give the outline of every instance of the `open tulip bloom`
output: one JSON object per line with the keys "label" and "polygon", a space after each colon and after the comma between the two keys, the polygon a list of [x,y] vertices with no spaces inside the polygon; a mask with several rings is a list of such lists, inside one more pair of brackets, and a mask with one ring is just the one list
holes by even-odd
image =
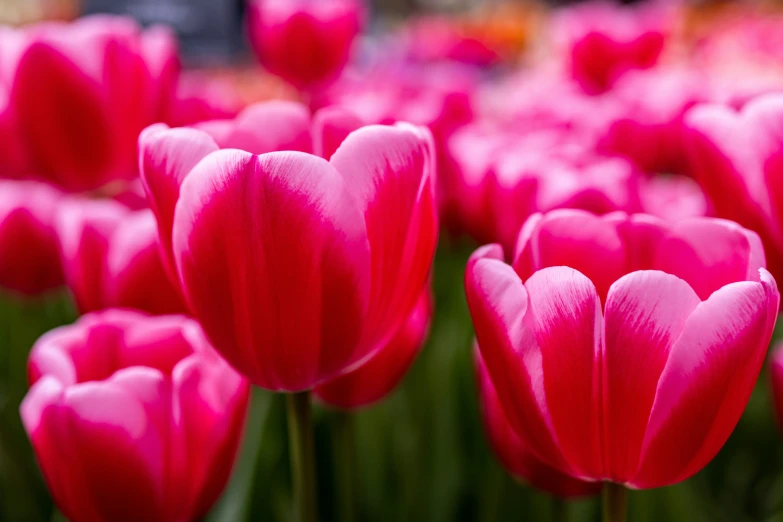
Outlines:
{"label": "open tulip bloom", "polygon": [[522,226],[512,266],[504,262],[502,249],[496,245],[481,247],[469,261],[466,274],[466,292],[482,356],[503,408],[517,434],[541,461],[568,475],[585,480],[608,482],[610,508],[622,505],[624,494],[615,484],[642,489],[673,485],[695,474],[713,458],[738,422],[756,381],[770,341],[779,305],[779,293],[774,278],[766,271],[763,248],[757,235],[729,221],[694,217],[671,225],[651,216],[615,213],[600,217],[578,210],[562,210],[533,216]]}
{"label": "open tulip bloom", "polygon": [[206,515],[228,480],[243,427],[249,394],[249,384],[215,353],[197,322],[180,316],[150,317],[140,313],[116,309],[85,315],[76,324],[55,329],[39,339],[31,351],[28,372],[32,386],[21,406],[21,416],[52,495],[63,514],[71,521],[107,522],[130,520],[157,522],[190,522]]}
{"label": "open tulip bloom", "polygon": [[[312,128],[308,114],[301,105],[276,103],[252,107],[232,121],[213,123],[197,128],[170,129],[159,125],[148,128],[140,138],[141,174],[157,221],[164,255],[193,315],[198,319],[217,350],[256,385],[273,391],[306,392],[289,396],[293,422],[309,423],[309,391],[353,370],[379,352],[407,321],[426,286],[437,239],[432,138],[426,129],[405,124],[363,127],[349,133],[344,120],[318,118]],[[347,137],[332,154],[332,149],[341,128]],[[314,499],[300,503],[300,509],[313,510]],[[292,429],[292,435],[302,435],[302,429]],[[318,144],[318,155],[308,153]],[[305,439],[292,442],[309,446]]]}

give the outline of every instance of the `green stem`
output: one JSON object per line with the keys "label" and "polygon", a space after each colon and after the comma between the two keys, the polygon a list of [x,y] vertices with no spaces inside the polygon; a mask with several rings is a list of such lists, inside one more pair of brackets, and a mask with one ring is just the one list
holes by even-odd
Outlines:
{"label": "green stem", "polygon": [[552,502],[552,516],[551,520],[554,522],[568,522],[569,518],[568,503],[567,501],[561,498],[557,497],[553,497]]}
{"label": "green stem", "polygon": [[287,395],[287,408],[289,439],[289,447],[293,486],[294,520],[298,522],[317,522],[317,501],[315,455],[310,392],[300,392]]}
{"label": "green stem", "polygon": [[622,485],[610,482],[605,482],[602,493],[603,501],[603,522],[626,522],[627,518],[627,489]]}
{"label": "green stem", "polygon": [[339,521],[344,522],[355,522],[355,501],[354,497],[355,477],[354,473],[355,459],[355,436],[354,415],[348,412],[338,412],[335,416],[335,426],[333,434],[334,442],[335,469],[337,473],[337,483],[339,503]]}

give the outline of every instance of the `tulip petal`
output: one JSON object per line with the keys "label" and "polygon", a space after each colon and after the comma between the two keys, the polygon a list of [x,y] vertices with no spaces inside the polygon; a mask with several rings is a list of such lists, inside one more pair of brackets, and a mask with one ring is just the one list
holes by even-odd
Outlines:
{"label": "tulip petal", "polygon": [[165,255],[166,266],[172,276],[175,272],[171,248],[171,233],[175,208],[179,195],[181,184],[194,166],[210,153],[219,150],[218,146],[208,134],[188,128],[169,129],[165,124],[156,124],[145,129],[139,137],[140,172],[149,204],[157,219],[161,244]]}
{"label": "tulip petal", "polygon": [[519,255],[514,262],[514,268],[524,281],[536,271],[546,267],[566,266],[576,269],[593,281],[601,299],[605,300],[610,285],[626,272],[626,258],[621,238],[613,225],[600,217],[585,211],[573,210],[559,210],[547,213],[538,223],[533,230],[525,230],[526,245],[518,244]]}
{"label": "tulip petal", "polygon": [[257,385],[274,390],[305,390],[355,364],[368,353],[358,343],[369,294],[369,250],[363,217],[348,193],[343,177],[323,159],[297,152],[278,152],[256,156],[228,149],[211,155],[197,166],[183,184],[174,219],[173,247],[181,281],[191,308],[218,350]]}
{"label": "tulip petal", "polygon": [[623,483],[633,478],[638,466],[640,452],[659,379],[672,346],[682,331],[689,315],[702,302],[685,281],[666,273],[655,271],[638,271],[625,276],[612,285],[606,302],[605,313],[604,383],[604,419],[607,477],[613,481]]}
{"label": "tulip petal", "polygon": [[524,318],[524,324],[531,334],[533,345],[527,348],[540,356],[544,392],[546,396],[546,410],[551,419],[552,426],[564,456],[575,477],[599,477],[603,474],[602,452],[595,449],[601,448],[601,406],[600,395],[602,391],[601,359],[603,329],[601,302],[591,281],[578,271],[568,267],[551,267],[539,270],[524,283],[529,296],[528,309]]}
{"label": "tulip petal", "polygon": [[362,127],[350,134],[329,161],[340,173],[356,199],[366,222],[371,258],[372,289],[366,333],[366,342],[384,344],[409,315],[427,281],[437,241],[438,227],[432,168],[432,151],[425,130],[411,126],[374,126]]}
{"label": "tulip petal", "polygon": [[235,148],[255,154],[260,154],[277,151],[287,151],[312,152],[312,139],[310,133],[311,120],[309,110],[302,104],[286,101],[272,101],[250,105],[232,120],[205,122],[194,127],[210,134],[221,148]]}
{"label": "tulip petal", "polygon": [[350,133],[364,125],[363,121],[348,111],[338,106],[329,106],[318,111],[313,118],[312,128],[313,140],[313,153],[328,160],[329,160]]}
{"label": "tulip petal", "polygon": [[468,302],[483,360],[503,406],[515,431],[536,456],[546,463],[558,469],[568,469],[553,432],[552,422],[546,402],[542,358],[531,333],[524,324],[524,317],[528,309],[528,294],[519,277],[510,266],[502,262],[502,249],[497,245],[489,245],[476,251],[468,262],[465,283]]}
{"label": "tulip petal", "polygon": [[758,269],[765,266],[764,250],[758,235],[732,222],[718,219],[700,219],[696,218],[682,221],[674,225],[669,235],[659,244],[655,267],[684,279],[694,289],[701,299],[707,299],[713,292],[730,283],[748,280],[759,280]]}
{"label": "tulip petal", "polygon": [[631,484],[641,488],[658,487],[676,483],[690,477],[708,463],[723,445],[738,421],[751,394],[767,351],[779,305],[779,294],[774,280],[768,272],[761,269],[761,282],[740,282],[730,284],[718,290],[698,306],[687,320],[682,333],[671,349],[669,358],[659,381],[642,450],[640,469]]}

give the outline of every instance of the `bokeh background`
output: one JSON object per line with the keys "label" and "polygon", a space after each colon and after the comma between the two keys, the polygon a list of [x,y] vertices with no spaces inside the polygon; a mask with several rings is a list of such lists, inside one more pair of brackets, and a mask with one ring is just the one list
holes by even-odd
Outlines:
{"label": "bokeh background", "polygon": [[[369,410],[351,415],[315,406],[319,493],[324,522],[336,510],[335,484],[349,476],[355,482],[357,521],[554,521],[563,514],[559,502],[516,481],[501,468],[490,452],[481,424],[471,350],[473,332],[465,301],[462,281],[466,259],[478,243],[464,235],[443,232],[434,267],[433,284],[436,307],[430,338],[402,385],[387,400]],[[720,454],[697,476],[679,485],[657,490],[630,493],[630,521],[645,522],[668,520],[718,522],[783,521],[783,443],[774,420],[765,371],[738,427]],[[17,26],[43,19],[72,19],[88,12],[131,14],[145,24],[162,22],[177,28],[187,75],[228,87],[238,106],[265,99],[297,97],[296,92],[275,78],[264,74],[251,56],[245,41],[243,25],[244,2],[235,0],[0,0],[0,22]],[[27,388],[25,367],[28,350],[39,335],[56,326],[72,322],[77,314],[66,292],[26,301],[0,293],[0,520],[11,522],[62,521],[45,488],[19,418],[18,407]],[[437,16],[460,34],[479,39],[499,55],[498,63],[477,73],[490,79],[523,70],[548,36],[542,32],[553,6],[529,1],[514,2],[451,0],[378,0],[370,4],[372,19],[356,60],[373,60],[373,49],[389,43],[384,38],[424,15]],[[244,440],[231,482],[207,522],[282,521],[290,519],[290,489],[284,397],[255,389]],[[684,38],[693,38],[722,18],[759,10],[772,18],[783,6],[700,3],[679,6]],[[565,509],[573,522],[598,520],[600,505],[595,498],[570,502]],[[354,436],[352,452],[336,442],[336,437]],[[783,71],[783,52],[776,56]]]}

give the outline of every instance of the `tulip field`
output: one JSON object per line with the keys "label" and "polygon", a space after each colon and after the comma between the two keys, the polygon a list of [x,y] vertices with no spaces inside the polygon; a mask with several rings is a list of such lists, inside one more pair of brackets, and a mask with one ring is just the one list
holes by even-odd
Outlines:
{"label": "tulip field", "polygon": [[183,4],[192,27],[133,8],[125,14],[62,10],[22,20],[0,12],[0,151],[0,522],[342,522],[451,521],[620,522],[783,522],[783,349],[778,282],[783,280],[783,5],[648,1],[626,5],[597,0],[557,7],[530,1],[480,2],[447,11],[360,0],[248,0],[239,11],[246,49],[217,62],[192,41],[200,6]]}

